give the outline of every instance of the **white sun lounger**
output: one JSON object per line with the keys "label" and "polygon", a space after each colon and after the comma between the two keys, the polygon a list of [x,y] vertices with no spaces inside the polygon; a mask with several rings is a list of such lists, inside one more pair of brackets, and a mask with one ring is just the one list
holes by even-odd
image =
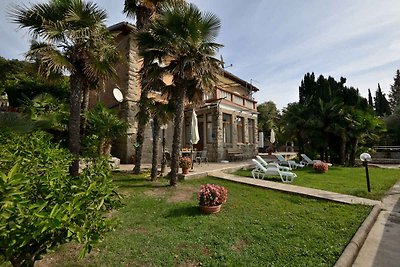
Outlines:
{"label": "white sun lounger", "polygon": [[252,159],[253,163],[255,164],[255,168],[251,171],[253,178],[258,179],[263,179],[268,176],[271,177],[280,177],[282,182],[287,183],[291,183],[297,176],[296,174],[291,172],[285,171],[280,171],[278,167],[273,165],[272,165],[267,168],[264,167],[261,163],[254,159]]}
{"label": "white sun lounger", "polygon": [[268,163],[261,157],[257,155],[256,158],[256,160],[260,162],[265,168],[268,168],[270,166],[274,166],[278,167],[280,171],[290,171],[291,169],[290,167],[282,166],[277,163]]}
{"label": "white sun lounger", "polygon": [[292,169],[302,168],[306,165],[304,165],[300,163],[296,163],[295,161],[291,160],[286,160],[282,155],[276,154],[275,155],[276,159],[277,157],[278,163],[279,164],[281,164],[289,166]]}

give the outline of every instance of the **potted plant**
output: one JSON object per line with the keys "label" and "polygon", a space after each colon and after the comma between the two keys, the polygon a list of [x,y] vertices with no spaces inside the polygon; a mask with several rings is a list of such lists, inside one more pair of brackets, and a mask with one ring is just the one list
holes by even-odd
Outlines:
{"label": "potted plant", "polygon": [[222,186],[212,184],[201,185],[200,191],[199,191],[197,196],[199,203],[200,208],[204,213],[209,214],[215,213],[219,212],[222,204],[226,202],[228,190]]}
{"label": "potted plant", "polygon": [[322,161],[319,161],[313,164],[313,169],[317,171],[317,172],[324,173],[328,171],[328,164]]}
{"label": "potted plant", "polygon": [[182,157],[180,160],[179,164],[179,167],[183,168],[182,169],[182,173],[184,174],[188,174],[189,167],[190,169],[192,165],[192,161],[191,158],[187,157]]}

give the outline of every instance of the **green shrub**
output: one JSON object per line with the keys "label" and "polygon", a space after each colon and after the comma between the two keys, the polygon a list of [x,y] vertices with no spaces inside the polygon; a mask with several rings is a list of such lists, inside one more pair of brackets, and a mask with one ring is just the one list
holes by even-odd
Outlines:
{"label": "green shrub", "polygon": [[77,177],[69,177],[68,169],[73,157],[65,150],[52,143],[49,135],[42,132],[36,132],[31,134],[21,135],[10,133],[0,133],[0,142],[2,146],[0,153],[0,170],[2,170],[0,182],[0,253],[15,266],[33,266],[34,261],[48,249],[62,243],[74,240],[84,244],[81,256],[91,249],[92,244],[102,238],[103,233],[111,228],[110,222],[103,217],[104,211],[117,203],[117,196],[113,189],[107,160],[101,158],[95,161]]}
{"label": "green shrub", "polygon": [[106,156],[110,156],[112,141],[124,134],[128,128],[128,124],[119,118],[113,110],[109,109],[99,102],[92,110],[88,111],[85,115],[87,119],[88,126],[87,127],[87,134],[83,142],[83,152],[84,156],[91,157]]}

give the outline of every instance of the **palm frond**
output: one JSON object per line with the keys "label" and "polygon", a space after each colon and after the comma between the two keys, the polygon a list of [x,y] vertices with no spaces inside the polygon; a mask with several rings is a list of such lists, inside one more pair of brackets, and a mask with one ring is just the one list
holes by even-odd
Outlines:
{"label": "palm frond", "polygon": [[57,47],[51,44],[42,42],[38,42],[32,41],[31,48],[26,55],[29,60],[34,60],[39,62],[39,72],[45,76],[49,76],[55,73],[62,74],[64,70],[72,71],[75,69],[69,60],[68,60],[62,52],[57,49]]}

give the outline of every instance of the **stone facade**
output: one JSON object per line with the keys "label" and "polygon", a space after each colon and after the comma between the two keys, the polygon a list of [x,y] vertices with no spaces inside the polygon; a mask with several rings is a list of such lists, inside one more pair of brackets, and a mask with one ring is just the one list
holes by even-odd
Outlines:
{"label": "stone facade", "polygon": [[[238,149],[248,158],[254,157],[257,153],[258,138],[256,101],[252,99],[252,93],[257,92],[257,88],[228,72],[222,69],[214,94],[204,95],[204,105],[194,108],[197,113],[200,141],[192,147],[196,150],[207,150],[208,161],[219,161],[228,159],[227,150],[232,147]],[[120,158],[122,163],[130,163],[134,150],[136,139],[137,122],[135,116],[138,110],[137,103],[140,97],[140,84],[138,75],[141,65],[137,52],[137,47],[133,38],[134,27],[127,23],[120,23],[110,27],[110,30],[120,32],[116,38],[116,42],[124,59],[117,67],[119,79],[105,84],[105,89],[93,97],[93,102],[102,101],[109,107],[118,108],[120,116],[130,124],[126,135],[122,137],[114,143],[112,153],[115,156]],[[191,118],[193,107],[187,106],[185,113],[185,119],[182,131],[182,147],[191,148],[190,139],[190,128]],[[152,148],[152,130],[149,124],[145,132],[145,141],[142,158],[144,163],[151,162]],[[171,121],[165,130],[166,150],[171,152],[173,133],[173,126]],[[123,102],[118,104],[112,95],[113,88],[119,88],[123,94],[124,98]],[[154,93],[154,97],[163,97]]]}

